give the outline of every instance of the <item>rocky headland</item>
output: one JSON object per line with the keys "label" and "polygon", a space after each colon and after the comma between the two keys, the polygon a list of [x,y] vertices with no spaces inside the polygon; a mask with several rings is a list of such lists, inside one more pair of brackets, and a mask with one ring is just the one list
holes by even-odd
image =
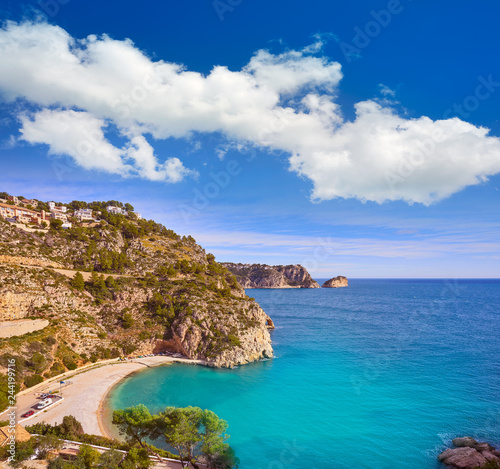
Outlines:
{"label": "rocky headland", "polygon": [[344,276],[338,276],[331,279],[330,279],[323,283],[322,288],[332,288],[347,287],[348,285],[348,279]]}
{"label": "rocky headland", "polygon": [[474,439],[470,437],[455,438],[452,442],[455,447],[447,449],[438,456],[439,461],[449,467],[461,469],[496,468],[500,467],[500,451],[497,451],[494,447],[487,443],[483,442],[478,442]]}
{"label": "rocky headland", "polygon": [[230,271],[236,278],[239,284],[246,288],[280,289],[281,288],[320,288],[319,284],[312,278],[306,268],[300,265],[279,265],[273,266],[262,264],[221,263],[222,265]]}
{"label": "rocky headland", "polygon": [[234,275],[201,247],[189,236],[183,237],[151,220],[137,219],[131,215],[107,213],[105,209],[106,203],[72,202],[67,208],[92,206],[101,213],[99,223],[79,224],[75,219],[72,229],[62,229],[57,224],[48,229],[24,230],[0,218],[0,322],[37,320],[45,326],[26,335],[19,329],[13,336],[0,341],[0,379],[10,358],[16,359],[18,377],[22,388],[32,386],[46,379],[95,361],[129,355],[141,355],[168,351],[179,353],[188,358],[202,360],[215,367],[229,367],[271,357],[273,352],[269,330],[274,327],[273,322],[254,300],[248,297]]}

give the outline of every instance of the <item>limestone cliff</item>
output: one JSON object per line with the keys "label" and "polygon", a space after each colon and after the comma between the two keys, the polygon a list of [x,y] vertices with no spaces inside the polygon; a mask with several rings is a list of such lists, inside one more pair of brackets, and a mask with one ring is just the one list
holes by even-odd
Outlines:
{"label": "limestone cliff", "polygon": [[[0,219],[0,320],[10,320],[24,317],[49,320],[49,326],[25,336],[2,340],[0,344],[0,370],[12,356],[17,359],[19,377],[26,385],[100,359],[167,351],[177,352],[194,359],[204,360],[211,366],[228,367],[270,357],[273,353],[269,331],[273,326],[272,321],[254,300],[248,297],[233,275],[200,247],[192,237],[181,237],[153,221],[129,219],[124,215],[109,217],[97,226],[33,232],[26,232]],[[77,271],[85,272],[85,279],[73,280]]]}
{"label": "limestone cliff", "polygon": [[344,276],[337,276],[323,283],[322,287],[325,288],[332,288],[347,287],[348,285],[348,279]]}
{"label": "limestone cliff", "polygon": [[236,278],[241,285],[245,288],[319,288],[318,283],[314,280],[303,266],[299,265],[281,265],[273,266],[258,264],[246,264],[222,263]]}

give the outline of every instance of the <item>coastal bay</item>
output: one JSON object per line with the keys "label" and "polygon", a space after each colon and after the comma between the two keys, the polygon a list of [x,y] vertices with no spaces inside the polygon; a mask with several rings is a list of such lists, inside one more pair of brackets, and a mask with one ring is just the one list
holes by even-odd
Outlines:
{"label": "coastal bay", "polygon": [[[242,469],[276,467],[301,468],[307,460],[310,467],[361,468],[392,468],[403,462],[410,469],[434,469],[438,466],[437,455],[449,446],[452,439],[465,434],[496,445],[500,440],[498,394],[500,387],[495,358],[500,353],[500,340],[495,332],[499,322],[500,294],[499,281],[407,280],[354,280],[347,289],[324,289],[252,290],[252,295],[275,320],[276,329],[271,333],[276,354],[274,359],[238,367],[231,370],[179,365],[142,371],[120,382],[113,390],[108,401],[112,408],[121,408],[142,402],[155,412],[167,405],[194,405],[210,409],[229,422],[230,441],[240,459]],[[485,322],[495,327],[483,330]],[[481,332],[483,339],[479,342],[475,339]]]}

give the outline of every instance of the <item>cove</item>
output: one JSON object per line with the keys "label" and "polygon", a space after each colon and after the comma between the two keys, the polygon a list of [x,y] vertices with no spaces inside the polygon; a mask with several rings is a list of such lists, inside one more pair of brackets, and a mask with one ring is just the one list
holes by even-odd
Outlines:
{"label": "cove", "polygon": [[340,289],[247,290],[272,318],[276,326],[272,336],[276,358],[230,370],[221,370],[181,364],[145,370],[126,379],[114,388],[108,402],[112,410],[143,403],[154,413],[169,405],[182,406],[193,405],[212,410],[229,422],[230,442],[241,461],[240,468],[398,468],[403,465],[410,469],[440,468],[435,456],[456,436],[467,435],[500,444],[500,368],[498,360],[500,356],[500,282],[496,280],[350,280],[350,287]]}

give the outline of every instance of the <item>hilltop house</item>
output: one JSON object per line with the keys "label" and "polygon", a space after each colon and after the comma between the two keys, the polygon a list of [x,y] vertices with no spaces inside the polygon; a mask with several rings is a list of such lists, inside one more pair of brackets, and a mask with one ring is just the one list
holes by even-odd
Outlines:
{"label": "hilltop house", "polygon": [[122,214],[123,212],[122,208],[109,205],[111,206],[107,206],[106,209],[109,213],[118,214]]}
{"label": "hilltop house", "polygon": [[74,212],[74,216],[78,219],[79,223],[85,220],[93,220],[93,213],[92,209],[79,209]]}
{"label": "hilltop house", "polygon": [[61,213],[66,213],[67,209],[67,207],[65,206],[59,206],[59,207],[55,205],[55,202],[49,202],[48,204],[51,211],[55,210],[56,211],[63,212]]}

